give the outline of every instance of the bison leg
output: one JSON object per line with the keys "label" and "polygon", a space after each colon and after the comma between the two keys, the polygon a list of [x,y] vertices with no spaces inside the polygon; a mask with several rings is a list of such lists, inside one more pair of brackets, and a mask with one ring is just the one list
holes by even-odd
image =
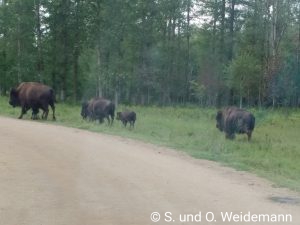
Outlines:
{"label": "bison leg", "polygon": [[34,120],[38,120],[39,119],[37,114],[33,113],[32,112],[32,116],[31,119]]}
{"label": "bison leg", "polygon": [[34,120],[35,120],[36,116],[37,115],[33,112],[32,111],[31,119]]}
{"label": "bison leg", "polygon": [[43,119],[46,120],[47,120],[48,115],[49,111],[49,109],[48,109],[44,111],[43,114]]}
{"label": "bison leg", "polygon": [[18,118],[18,119],[22,119],[24,114],[26,114],[26,113],[28,109],[24,106],[23,106],[21,110],[21,113],[19,117]]}
{"label": "bison leg", "polygon": [[39,109],[37,108],[32,108],[32,114],[31,119],[33,120],[37,120],[38,118]]}
{"label": "bison leg", "polygon": [[248,133],[247,131],[248,141],[250,141],[252,136],[252,131],[248,131]]}
{"label": "bison leg", "polygon": [[46,109],[45,108],[42,116],[42,119],[47,120],[48,115],[49,111],[48,106]]}
{"label": "bison leg", "polygon": [[48,116],[49,111],[48,104],[43,104],[41,107],[42,111],[43,109],[42,118],[44,120],[46,120]]}
{"label": "bison leg", "polygon": [[33,110],[32,112],[31,119],[34,120],[35,114]]}
{"label": "bison leg", "polygon": [[114,115],[112,113],[111,118],[111,125],[113,125],[114,119]]}
{"label": "bison leg", "polygon": [[99,117],[99,123],[102,124],[103,122],[103,118],[101,117]]}
{"label": "bison leg", "polygon": [[55,108],[54,103],[50,103],[50,108],[51,106],[53,116],[53,120],[56,120],[55,113]]}
{"label": "bison leg", "polygon": [[106,118],[108,122],[108,126],[112,125],[111,124],[111,121],[109,117],[109,115],[107,115]]}
{"label": "bison leg", "polygon": [[233,133],[226,133],[226,139],[230,139],[231,140],[235,138],[235,134]]}
{"label": "bison leg", "polygon": [[125,128],[127,125],[127,121],[125,119],[124,121],[122,121]]}
{"label": "bison leg", "polygon": [[42,117],[43,120],[45,116],[45,114],[46,112],[43,110]]}

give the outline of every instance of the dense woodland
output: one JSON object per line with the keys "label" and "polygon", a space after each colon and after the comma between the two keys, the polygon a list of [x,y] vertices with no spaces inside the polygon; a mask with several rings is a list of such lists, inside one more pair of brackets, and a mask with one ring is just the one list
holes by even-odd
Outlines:
{"label": "dense woodland", "polygon": [[163,105],[192,103],[204,106],[218,106],[232,104],[244,106],[300,106],[300,2],[296,0],[116,0],[0,0],[0,91],[3,96],[9,94],[10,88],[23,81],[38,81],[52,86],[56,92],[58,101],[71,101],[78,102],[96,95],[114,99],[115,103],[136,104],[154,104]]}

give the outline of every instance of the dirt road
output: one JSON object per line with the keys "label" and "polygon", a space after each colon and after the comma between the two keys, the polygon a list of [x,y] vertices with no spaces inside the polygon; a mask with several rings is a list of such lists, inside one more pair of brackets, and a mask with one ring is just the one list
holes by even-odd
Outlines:
{"label": "dirt road", "polygon": [[[274,224],[270,222],[229,222],[222,217],[226,213],[236,213],[244,218],[245,214],[258,215],[262,214],[266,215],[291,214],[292,222],[280,222],[275,224],[300,224],[300,206],[296,202],[299,196],[286,190],[274,188],[267,182],[250,174],[233,170],[205,160],[195,160],[178,152],[131,140],[69,128],[29,121],[25,121],[0,117],[0,225],[132,225],[161,224]],[[269,199],[272,197],[291,197],[290,201],[295,204],[278,203]],[[161,216],[159,222],[155,223],[150,220],[151,212],[158,212]],[[153,219],[158,219],[157,215],[153,214]],[[191,214],[188,218],[185,214]]]}

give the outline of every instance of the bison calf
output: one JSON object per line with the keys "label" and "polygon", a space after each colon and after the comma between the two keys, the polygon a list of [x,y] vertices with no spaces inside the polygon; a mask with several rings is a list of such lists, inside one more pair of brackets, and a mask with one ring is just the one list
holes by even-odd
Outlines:
{"label": "bison calf", "polygon": [[121,120],[124,126],[126,127],[126,126],[129,121],[130,124],[130,128],[135,126],[134,125],[136,120],[136,113],[132,111],[126,111],[122,112],[117,112],[117,116],[116,118],[117,120]]}
{"label": "bison calf", "polygon": [[246,133],[248,137],[248,141],[250,141],[255,125],[255,118],[251,113],[239,108],[235,107],[228,107],[220,111],[218,111],[216,118],[217,123],[216,126],[221,132],[224,131],[227,139],[234,139],[235,137],[235,133],[240,134]]}

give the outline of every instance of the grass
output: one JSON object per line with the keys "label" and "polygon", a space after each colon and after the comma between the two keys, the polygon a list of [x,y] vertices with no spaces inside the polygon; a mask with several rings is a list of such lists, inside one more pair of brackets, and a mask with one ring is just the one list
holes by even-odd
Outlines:
{"label": "grass", "polygon": [[[215,109],[204,109],[196,107],[167,107],[163,108],[157,107],[148,107],[134,106],[129,108],[137,113],[136,129],[132,130],[124,128],[119,121],[115,121],[113,127],[109,127],[105,124],[99,124],[82,120],[80,116],[80,105],[57,104],[57,122],[47,121],[47,123],[51,123],[83,129],[89,130],[95,132],[100,132],[127,137],[174,148],[185,152],[193,157],[217,161],[240,170],[250,171],[268,179],[272,181],[277,185],[282,187],[286,187],[299,192],[300,190],[300,110],[295,109],[271,110],[251,110],[254,114],[256,118],[256,125],[251,142],[247,142],[246,135],[238,135],[234,141],[226,140],[223,133],[219,132],[215,127]],[[13,108],[8,105],[8,99],[4,97],[0,97],[0,114],[17,118],[20,112],[20,108]],[[30,119],[31,112],[23,118]],[[119,106],[118,111],[124,109],[126,106]]]}

